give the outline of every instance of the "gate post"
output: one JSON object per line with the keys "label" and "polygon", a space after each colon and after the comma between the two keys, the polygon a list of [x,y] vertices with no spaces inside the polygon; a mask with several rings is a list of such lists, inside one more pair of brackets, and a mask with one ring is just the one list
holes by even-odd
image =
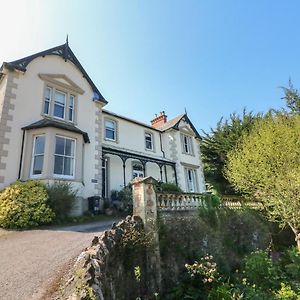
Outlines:
{"label": "gate post", "polygon": [[156,192],[154,187],[157,182],[153,177],[149,176],[150,177],[141,178],[137,177],[132,181],[133,197],[133,215],[139,216],[143,221],[146,233],[152,235],[154,249],[147,252],[148,257],[150,265],[150,271],[151,277],[154,276],[154,282],[152,282],[152,288],[154,292],[159,292],[161,289],[161,271],[160,260],[159,237],[157,227],[157,201]]}

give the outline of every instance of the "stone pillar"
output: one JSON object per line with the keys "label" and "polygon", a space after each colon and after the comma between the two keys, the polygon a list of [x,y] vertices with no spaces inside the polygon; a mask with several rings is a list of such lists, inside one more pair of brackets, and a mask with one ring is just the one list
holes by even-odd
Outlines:
{"label": "stone pillar", "polygon": [[157,203],[156,194],[154,186],[157,182],[153,177],[137,178],[132,181],[133,197],[133,215],[139,216],[143,220],[146,234],[151,234],[153,241],[153,250],[148,251],[149,266],[150,268],[149,273],[154,278],[151,281],[153,292],[159,292],[161,289],[161,272],[160,259],[159,238],[157,224]]}

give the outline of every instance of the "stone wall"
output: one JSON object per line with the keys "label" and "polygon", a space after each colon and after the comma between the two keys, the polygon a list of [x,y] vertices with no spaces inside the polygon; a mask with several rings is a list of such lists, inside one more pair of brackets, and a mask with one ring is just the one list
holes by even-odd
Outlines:
{"label": "stone wall", "polygon": [[94,238],[92,245],[82,252],[71,272],[70,278],[62,288],[56,299],[91,299],[122,300],[135,299],[139,297],[143,299],[152,299],[151,295],[155,294],[155,279],[151,267],[150,259],[147,254],[147,250],[151,251],[151,237],[145,233],[142,220],[138,217],[132,217],[128,216],[126,219],[112,226],[111,230],[105,231],[103,235]]}

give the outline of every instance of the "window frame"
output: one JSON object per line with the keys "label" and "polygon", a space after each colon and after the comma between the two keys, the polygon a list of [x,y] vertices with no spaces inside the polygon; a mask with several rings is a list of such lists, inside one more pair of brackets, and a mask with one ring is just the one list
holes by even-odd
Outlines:
{"label": "window frame", "polygon": [[181,133],[182,151],[185,154],[194,156],[194,150],[193,141],[193,137],[189,135],[182,133]]}
{"label": "window frame", "polygon": [[[53,162],[53,176],[54,178],[69,179],[75,179],[76,169],[76,157],[77,143],[76,145],[77,140],[74,138],[72,138],[58,134],[55,134],[55,139],[53,157],[54,157]],[[72,158],[73,160],[73,175],[56,174],[55,171],[55,156],[65,157]],[[55,153],[56,143],[56,139],[57,137],[66,139],[74,141],[74,155],[73,157],[65,155],[57,154]],[[65,152],[65,149],[64,150]]]}
{"label": "window frame", "polygon": [[[71,90],[69,90],[65,88],[57,87],[53,84],[48,84],[46,81],[44,88],[44,94],[42,108],[42,116],[48,117],[56,119],[67,122],[68,123],[76,124],[77,110],[77,101],[78,95]],[[63,118],[54,115],[55,107],[55,105],[60,105],[56,103],[55,97],[56,93],[57,92],[65,95],[64,112],[64,116]],[[50,91],[50,99],[49,104],[48,113],[45,113],[46,102],[46,90],[49,89]],[[71,102],[71,98],[73,98],[72,119],[72,120],[69,119],[69,115],[71,106],[70,107]]]}
{"label": "window frame", "polygon": [[[145,150],[150,151],[154,151],[154,136],[151,132],[145,131],[144,137],[145,139]],[[148,134],[151,138],[151,142],[150,140],[151,144],[151,148],[147,148],[147,136]]]}
{"label": "window frame", "polygon": [[[141,178],[145,177],[145,169],[143,165],[140,161],[133,161],[132,164],[132,179],[133,179],[137,177]],[[141,169],[143,170],[134,170],[134,167],[137,165],[141,166]],[[135,176],[134,178],[134,172],[136,172],[140,175],[143,175],[141,176]]]}
{"label": "window frame", "polygon": [[[190,193],[197,193],[199,191],[197,175],[197,169],[186,167],[185,168],[185,172],[187,188],[187,192]],[[194,190],[192,191],[190,188],[189,172],[191,172],[191,173],[192,182]]]}
{"label": "window frame", "polygon": [[[114,119],[105,118],[104,121],[104,139],[108,141],[117,142],[117,121],[113,120]],[[106,136],[106,132],[107,128],[106,126],[106,122],[110,122],[114,124],[114,139],[112,139]]]}
{"label": "window frame", "polygon": [[[46,135],[44,134],[38,134],[33,136],[33,144],[31,158],[30,174],[30,178],[38,178],[42,177],[43,172],[44,168],[44,163],[45,151]],[[35,159],[36,156],[40,156],[42,155],[43,157],[43,163],[42,167],[41,174],[33,174],[34,163]],[[39,137],[44,137],[44,145],[43,154],[41,154],[35,155],[36,138],[37,139]]]}
{"label": "window frame", "polygon": [[[53,106],[53,117],[57,119],[64,120],[66,119],[66,111],[67,93],[64,92],[58,89],[55,89],[53,95],[54,93]],[[56,101],[56,93],[59,93],[64,95],[63,116],[63,118],[59,117],[54,115],[55,109],[55,105],[61,106],[61,107],[63,106],[59,103],[61,102]]]}

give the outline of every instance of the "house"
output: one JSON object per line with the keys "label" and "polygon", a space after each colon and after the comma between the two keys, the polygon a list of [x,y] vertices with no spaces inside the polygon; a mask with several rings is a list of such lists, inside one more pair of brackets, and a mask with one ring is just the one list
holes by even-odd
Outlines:
{"label": "house", "polygon": [[59,180],[71,181],[81,199],[96,195],[109,197],[111,190],[119,189],[130,182],[133,177],[150,175],[159,180],[176,183],[186,192],[202,192],[205,188],[202,166],[200,158],[200,137],[186,113],[168,121],[164,111],[155,117],[149,125],[114,113],[103,108],[107,102],[80,63],[67,43],[9,63],[3,63],[0,70],[0,190],[16,180],[39,179],[49,183]]}

